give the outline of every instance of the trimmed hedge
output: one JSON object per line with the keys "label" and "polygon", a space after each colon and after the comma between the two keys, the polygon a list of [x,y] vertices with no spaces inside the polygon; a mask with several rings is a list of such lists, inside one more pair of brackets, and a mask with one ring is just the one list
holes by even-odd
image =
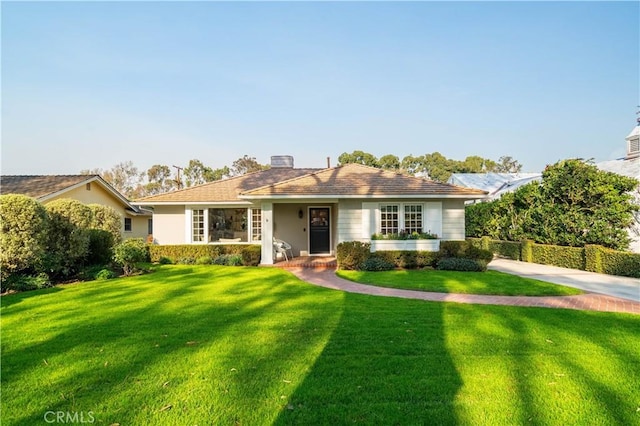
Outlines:
{"label": "trimmed hedge", "polygon": [[[585,248],[550,245],[546,245],[531,243],[531,258],[530,262],[533,263],[560,266],[572,269],[585,269]],[[528,244],[523,244],[523,251],[524,251]],[[523,260],[526,259],[523,252]]]}
{"label": "trimmed hedge", "polygon": [[359,270],[363,262],[371,255],[370,248],[370,243],[365,243],[357,241],[346,241],[338,244],[336,252],[336,258],[339,269],[346,270]]}
{"label": "trimmed hedge", "polygon": [[505,241],[495,240],[485,236],[481,238],[467,238],[467,240],[474,246],[481,249],[489,251],[496,255],[514,260],[521,260],[521,243],[519,242]]}
{"label": "trimmed hedge", "polygon": [[622,252],[596,245],[587,245],[583,247],[574,247],[538,244],[530,240],[525,240],[521,242],[514,242],[493,240],[487,237],[471,238],[466,239],[475,247],[489,247],[489,250],[497,255],[513,259],[568,268],[583,270],[607,274],[640,278],[640,254],[628,252]]}
{"label": "trimmed hedge", "polygon": [[408,269],[425,268],[423,267],[435,266],[440,257],[438,252],[424,251],[397,251],[377,251],[371,255],[385,260],[386,261],[393,264],[397,268]]}
{"label": "trimmed hedge", "polygon": [[237,255],[241,256],[243,265],[250,266],[256,266],[260,264],[261,256],[261,246],[257,245],[236,244],[222,245],[193,245],[186,244],[182,245],[149,245],[149,252],[152,262],[159,262],[165,258],[164,260],[169,259],[174,263],[187,259],[193,259],[195,264],[196,259],[210,258],[215,259],[224,255]]}
{"label": "trimmed hedge", "polygon": [[600,246],[586,246],[590,249],[585,248],[585,252],[588,257],[587,267],[594,268],[593,272],[598,272],[602,273],[640,278],[640,254],[626,252],[622,252]]}
{"label": "trimmed hedge", "polygon": [[487,270],[487,264],[485,261],[476,259],[450,257],[452,258],[444,258],[437,262],[437,269],[440,270],[460,271],[467,272],[483,272]]}

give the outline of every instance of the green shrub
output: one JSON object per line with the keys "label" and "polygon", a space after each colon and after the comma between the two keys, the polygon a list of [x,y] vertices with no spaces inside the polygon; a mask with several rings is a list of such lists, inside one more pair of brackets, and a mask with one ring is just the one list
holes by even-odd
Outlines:
{"label": "green shrub", "polygon": [[115,247],[114,252],[114,261],[122,266],[124,274],[127,276],[131,275],[135,271],[136,263],[147,261],[149,257],[147,245],[145,243],[143,239],[127,239]]}
{"label": "green shrub", "polygon": [[237,254],[230,254],[232,255],[228,255],[227,265],[231,266],[242,266],[243,262],[243,259],[241,255]]}
{"label": "green shrub", "polygon": [[242,259],[242,264],[246,266],[258,266],[261,261],[261,246],[257,245],[251,245],[247,246],[244,246],[241,253]]}
{"label": "green shrub", "polygon": [[162,265],[171,264],[173,263],[172,259],[163,256],[158,259],[158,263]]}
{"label": "green shrub", "polygon": [[585,270],[584,252],[584,248],[563,246],[536,244],[531,244],[531,262],[535,263],[551,265],[567,268]]}
{"label": "green shrub", "polygon": [[95,276],[96,281],[97,280],[108,280],[116,277],[116,275],[112,270],[108,269],[104,268],[106,269],[101,269]]}
{"label": "green shrub", "polygon": [[383,271],[392,270],[396,267],[394,264],[388,261],[383,258],[375,256],[371,256],[364,261],[360,266],[360,269],[366,271]]}
{"label": "green shrub", "polygon": [[195,263],[199,265],[208,265],[213,263],[213,259],[209,256],[205,256],[198,258]]}
{"label": "green shrub", "polygon": [[196,264],[196,259],[192,257],[187,256],[179,259],[178,258],[177,264],[186,265],[192,265]]}
{"label": "green shrub", "polygon": [[439,255],[441,259],[450,258],[465,258],[473,260],[479,260],[488,263],[493,259],[493,253],[488,250],[484,250],[474,245],[473,241],[441,241]]}
{"label": "green shrub", "polygon": [[217,265],[221,265],[224,266],[228,265],[228,261],[229,257],[228,255],[220,255],[213,259],[213,264]]}
{"label": "green shrub", "polygon": [[339,269],[348,270],[358,270],[362,264],[370,255],[370,244],[357,241],[346,241],[338,244],[336,254],[336,258]]}
{"label": "green shrub", "polygon": [[2,280],[2,287],[1,291],[4,292],[11,290],[18,291],[27,291],[50,287],[51,287],[51,282],[48,275],[44,273],[40,273],[36,275],[10,274],[6,279]]}
{"label": "green shrub", "polygon": [[530,240],[522,240],[521,245],[520,244],[521,250],[520,259],[525,262],[533,262],[533,251],[532,249],[534,242]]}
{"label": "green shrub", "polygon": [[615,250],[603,247],[598,247],[602,261],[602,272],[608,274],[640,278],[640,254],[635,253],[615,251]]}
{"label": "green shrub", "polygon": [[48,230],[48,220],[46,211],[42,204],[30,197],[16,194],[0,195],[0,224],[1,228],[0,237],[0,279],[4,279],[7,275],[29,271],[37,271],[42,269],[42,259],[46,249]]}
{"label": "green shrub", "polygon": [[240,255],[242,259],[242,264],[249,266],[256,266],[260,264],[261,256],[261,245],[235,244],[230,244],[226,245],[218,244],[211,244],[205,245],[195,244],[191,245],[185,244],[183,245],[149,245],[149,251],[150,257],[152,262],[159,262],[162,257],[173,259],[181,259],[188,258],[199,259],[205,257],[209,257],[215,260],[219,255],[232,254]]}
{"label": "green shrub", "polygon": [[490,240],[489,245],[489,251],[502,257],[508,258],[514,260],[521,260],[521,242],[504,241],[494,240]]}
{"label": "green shrub", "polygon": [[88,229],[89,243],[88,252],[86,262],[87,264],[92,265],[100,264],[103,265],[109,263],[113,256],[113,250],[114,244],[113,235],[107,231],[99,229]]}
{"label": "green shrub", "polygon": [[46,271],[57,277],[64,278],[69,277],[81,269],[89,251],[89,231],[92,218],[92,213],[91,209],[77,200],[67,199],[59,199],[45,205],[48,215],[49,227],[47,235],[48,239],[46,255],[42,257]]}
{"label": "green shrub", "polygon": [[486,271],[487,267],[487,263],[482,260],[477,260],[466,258],[443,258],[437,262],[437,269],[442,270],[462,271],[475,272],[482,272]]}
{"label": "green shrub", "polygon": [[602,257],[600,249],[601,246],[595,245],[587,245],[584,247],[585,253],[585,270],[590,272],[603,273],[604,269],[602,262]]}
{"label": "green shrub", "polygon": [[90,228],[102,230],[110,233],[113,239],[113,244],[119,244],[122,240],[122,233],[123,219],[121,215],[114,209],[112,207],[100,204],[88,204],[87,207],[92,211],[92,217],[90,225]]}

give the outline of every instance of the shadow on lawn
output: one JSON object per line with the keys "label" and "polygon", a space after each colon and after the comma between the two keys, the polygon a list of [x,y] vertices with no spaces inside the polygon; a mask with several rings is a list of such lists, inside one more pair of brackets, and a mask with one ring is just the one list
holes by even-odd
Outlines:
{"label": "shadow on lawn", "polygon": [[376,424],[457,424],[454,399],[462,383],[446,346],[443,324],[443,304],[344,293],[344,311],[323,351],[304,380],[289,399],[287,404],[274,424],[348,424],[353,423]]}
{"label": "shadow on lawn", "polygon": [[[285,402],[280,398],[293,385],[286,383],[293,377],[300,377],[315,358],[339,319],[341,294],[304,285],[283,271],[265,271],[268,280],[261,282],[232,270],[220,268],[212,279],[212,273],[201,273],[204,267],[189,275],[186,269],[181,274],[165,273],[77,289],[87,304],[73,304],[66,300],[73,312],[66,311],[62,301],[44,298],[37,305],[51,308],[28,312],[37,323],[38,338],[21,345],[17,336],[3,336],[2,386],[3,390],[3,424],[43,424],[46,411],[92,412],[97,422],[128,424],[193,424],[199,422],[218,424],[246,424],[271,423]],[[36,380],[37,386],[25,389],[23,383]],[[5,311],[7,318],[18,314],[10,309]],[[212,281],[221,291],[211,291]],[[187,279],[190,285],[177,285]]]}

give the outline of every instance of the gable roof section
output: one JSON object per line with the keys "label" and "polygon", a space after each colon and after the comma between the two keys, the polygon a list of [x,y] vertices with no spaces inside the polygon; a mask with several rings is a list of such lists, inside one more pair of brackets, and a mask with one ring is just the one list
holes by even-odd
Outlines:
{"label": "gable roof section", "polygon": [[276,183],[265,185],[242,193],[241,198],[253,199],[260,198],[302,198],[331,197],[354,198],[420,197],[435,198],[462,198],[469,199],[482,198],[486,195],[485,191],[446,184],[362,165],[349,163],[344,165],[318,171],[302,176]]}
{"label": "gable roof section", "polygon": [[22,194],[36,199],[41,202],[46,201],[57,196],[86,184],[94,182],[100,185],[117,199],[130,211],[138,214],[143,213],[129,202],[130,201],[98,175],[4,175],[0,177],[0,189],[3,194]]}
{"label": "gable roof section", "polygon": [[244,201],[238,196],[242,193],[253,189],[313,173],[322,169],[304,168],[300,169],[288,168],[271,168],[271,169],[255,172],[222,180],[211,182],[196,186],[166,193],[142,198],[136,201],[136,204],[145,205],[168,204],[207,203],[224,202],[240,202]]}
{"label": "gable roof section", "polygon": [[96,175],[14,175],[1,176],[1,188],[3,194],[13,193],[26,195],[40,200],[49,198],[70,189],[95,180]]}

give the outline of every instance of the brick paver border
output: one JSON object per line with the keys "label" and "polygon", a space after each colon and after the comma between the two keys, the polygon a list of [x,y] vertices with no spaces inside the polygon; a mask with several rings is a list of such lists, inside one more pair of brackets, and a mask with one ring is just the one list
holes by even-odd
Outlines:
{"label": "brick paver border", "polygon": [[593,293],[571,296],[529,297],[523,296],[502,296],[440,293],[397,289],[360,284],[343,279],[337,276],[334,269],[296,268],[287,268],[302,280],[323,287],[354,293],[442,302],[451,302],[473,304],[504,305],[513,306],[574,309],[581,310],[640,314],[640,303],[629,300]]}

